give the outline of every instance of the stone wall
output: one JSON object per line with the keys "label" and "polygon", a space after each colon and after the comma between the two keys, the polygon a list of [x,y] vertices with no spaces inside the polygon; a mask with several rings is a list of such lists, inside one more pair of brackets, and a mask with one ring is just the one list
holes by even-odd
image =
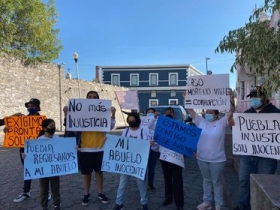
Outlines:
{"label": "stone wall", "polygon": [[[60,116],[64,117],[62,110],[63,106],[67,105],[69,98],[78,98],[79,94],[78,85],[78,80],[74,79],[65,79],[63,65],[59,72],[57,65],[48,63],[35,66],[24,66],[20,60],[0,53],[0,80],[1,84],[0,99],[0,119],[18,112],[25,114],[28,114],[24,105],[31,97],[38,98],[41,102],[41,111],[40,113],[54,119],[59,130],[64,127],[59,124],[61,120]],[[121,112],[120,108],[115,96],[115,91],[127,90],[127,88],[101,84],[87,81],[80,80],[81,98],[85,98],[88,91],[93,90],[97,91],[99,94],[101,99],[111,99],[113,106],[115,106],[117,110],[116,119],[117,117],[117,126],[124,125],[124,117]],[[59,81],[59,73],[61,80],[61,106],[59,98],[60,94]],[[0,137],[1,139],[3,135],[1,131]],[[88,78],[92,78],[91,74]]]}

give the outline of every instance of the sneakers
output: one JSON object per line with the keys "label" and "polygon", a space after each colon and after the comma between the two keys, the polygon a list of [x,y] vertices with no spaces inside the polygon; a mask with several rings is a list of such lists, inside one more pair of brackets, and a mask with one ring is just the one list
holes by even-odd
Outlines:
{"label": "sneakers", "polygon": [[52,198],[52,195],[49,191],[48,196],[48,197],[49,202]]}
{"label": "sneakers", "polygon": [[87,206],[89,204],[90,194],[87,194],[86,196],[85,194],[82,200],[82,205]]}
{"label": "sneakers", "polygon": [[124,205],[123,204],[119,205],[117,203],[113,209],[114,210],[123,210],[124,209]]}
{"label": "sneakers", "polygon": [[198,210],[208,210],[212,209],[212,205],[210,204],[208,204],[204,202],[199,205],[197,207]]}
{"label": "sneakers", "polygon": [[18,196],[18,197],[13,200],[15,202],[21,202],[25,200],[31,196],[30,192],[26,192],[28,193],[23,193]]}
{"label": "sneakers", "polygon": [[60,206],[54,206],[54,210],[61,210]]}
{"label": "sneakers", "polygon": [[148,190],[155,191],[155,187],[152,185],[148,185],[147,188]]}
{"label": "sneakers", "polygon": [[220,205],[216,205],[215,210],[221,210],[221,206]]}
{"label": "sneakers", "polygon": [[98,197],[101,201],[101,202],[105,204],[109,203],[109,199],[102,193],[100,193],[99,192]]}
{"label": "sneakers", "polygon": [[142,210],[148,210],[148,208],[147,204],[146,204],[142,205],[143,206],[139,209]]}

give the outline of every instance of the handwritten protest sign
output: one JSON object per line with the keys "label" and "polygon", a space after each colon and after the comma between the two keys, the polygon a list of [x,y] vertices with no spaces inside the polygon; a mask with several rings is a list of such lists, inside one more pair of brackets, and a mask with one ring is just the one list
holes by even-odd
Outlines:
{"label": "handwritten protest sign", "polygon": [[8,129],[5,135],[3,146],[4,147],[24,147],[24,143],[26,139],[35,139],[37,138],[40,131],[42,129],[41,124],[44,119],[46,119],[46,116],[40,115],[38,116],[17,116],[5,117],[4,120],[5,125]]}
{"label": "handwritten protest sign", "polygon": [[254,114],[250,113],[234,113],[234,120],[235,124],[232,128],[233,150],[233,154],[242,155],[249,155],[276,159],[280,160],[280,114],[272,113],[267,114],[263,113]]}
{"label": "handwritten protest sign", "polygon": [[192,157],[196,149],[199,138],[201,133],[201,129],[194,126],[191,126],[180,122],[171,118],[160,115],[158,118],[154,136],[154,140],[160,145],[172,150],[190,157]]}
{"label": "handwritten protest sign", "polygon": [[104,153],[103,158],[102,171],[105,171],[117,173],[130,175],[139,178],[143,180],[145,179],[146,170],[148,159],[150,147],[150,142],[147,140],[136,139],[107,134],[106,142],[104,146]]}
{"label": "handwritten protest sign", "polygon": [[139,106],[138,93],[137,91],[116,91],[115,93],[121,109],[130,109],[139,110]]}
{"label": "handwritten protest sign", "polygon": [[181,154],[176,152],[163,147],[162,147],[160,151],[160,158],[158,159],[168,162],[181,166],[183,168],[185,167],[184,160],[184,156]]}
{"label": "handwritten protest sign", "polygon": [[189,77],[187,83],[187,87],[185,99],[185,108],[191,108],[196,109],[198,108],[203,109],[207,109],[230,110],[230,96],[228,95],[229,81],[229,74],[221,74],[219,75],[202,75]]}
{"label": "handwritten protest sign", "polygon": [[91,99],[69,99],[68,109],[66,123],[66,129],[69,131],[110,131],[111,127],[111,100]]}
{"label": "handwritten protest sign", "polygon": [[153,129],[149,129],[148,127],[149,121],[153,118],[155,117],[153,116],[141,116],[140,119],[141,117],[141,122],[140,127],[146,129],[148,132],[148,138],[149,140],[153,139],[154,134],[154,130]]}
{"label": "handwritten protest sign", "polygon": [[24,152],[26,156],[24,160],[24,180],[35,179],[39,178],[65,175],[69,174],[78,173],[77,153],[76,148],[76,139],[73,137],[69,138],[61,138],[41,139],[30,141],[32,140],[27,140],[24,148]]}

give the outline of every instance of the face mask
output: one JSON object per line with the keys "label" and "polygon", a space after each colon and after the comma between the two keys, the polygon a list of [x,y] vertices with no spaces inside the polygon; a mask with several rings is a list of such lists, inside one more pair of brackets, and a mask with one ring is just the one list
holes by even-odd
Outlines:
{"label": "face mask", "polygon": [[147,116],[154,116],[154,113],[148,113]]}
{"label": "face mask", "polygon": [[48,132],[50,134],[54,134],[56,129],[57,128],[47,128],[46,132]]}
{"label": "face mask", "polygon": [[205,114],[205,120],[209,121],[210,122],[214,120],[214,114]]}
{"label": "face mask", "polygon": [[250,98],[249,101],[249,105],[253,108],[255,109],[259,108],[262,104],[261,99],[259,98]]}
{"label": "face mask", "polygon": [[128,122],[129,126],[129,127],[133,128],[138,127],[138,123],[136,122]]}
{"label": "face mask", "polygon": [[31,115],[36,113],[37,112],[37,108],[32,108],[34,107],[26,109],[28,110],[28,111]]}

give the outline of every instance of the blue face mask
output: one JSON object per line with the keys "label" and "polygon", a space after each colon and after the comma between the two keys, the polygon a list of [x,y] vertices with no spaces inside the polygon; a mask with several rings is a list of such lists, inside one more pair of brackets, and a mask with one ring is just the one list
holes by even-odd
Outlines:
{"label": "blue face mask", "polygon": [[28,110],[28,111],[31,115],[36,113],[37,112],[37,108],[32,108],[34,107],[26,109]]}
{"label": "blue face mask", "polygon": [[147,116],[154,116],[154,113],[148,113]]}
{"label": "blue face mask", "polygon": [[261,105],[262,107],[262,103],[260,98],[250,98],[249,100],[249,104],[252,108],[256,109],[260,107]]}
{"label": "blue face mask", "polygon": [[214,120],[214,114],[205,114],[205,120],[209,121],[210,122]]}

